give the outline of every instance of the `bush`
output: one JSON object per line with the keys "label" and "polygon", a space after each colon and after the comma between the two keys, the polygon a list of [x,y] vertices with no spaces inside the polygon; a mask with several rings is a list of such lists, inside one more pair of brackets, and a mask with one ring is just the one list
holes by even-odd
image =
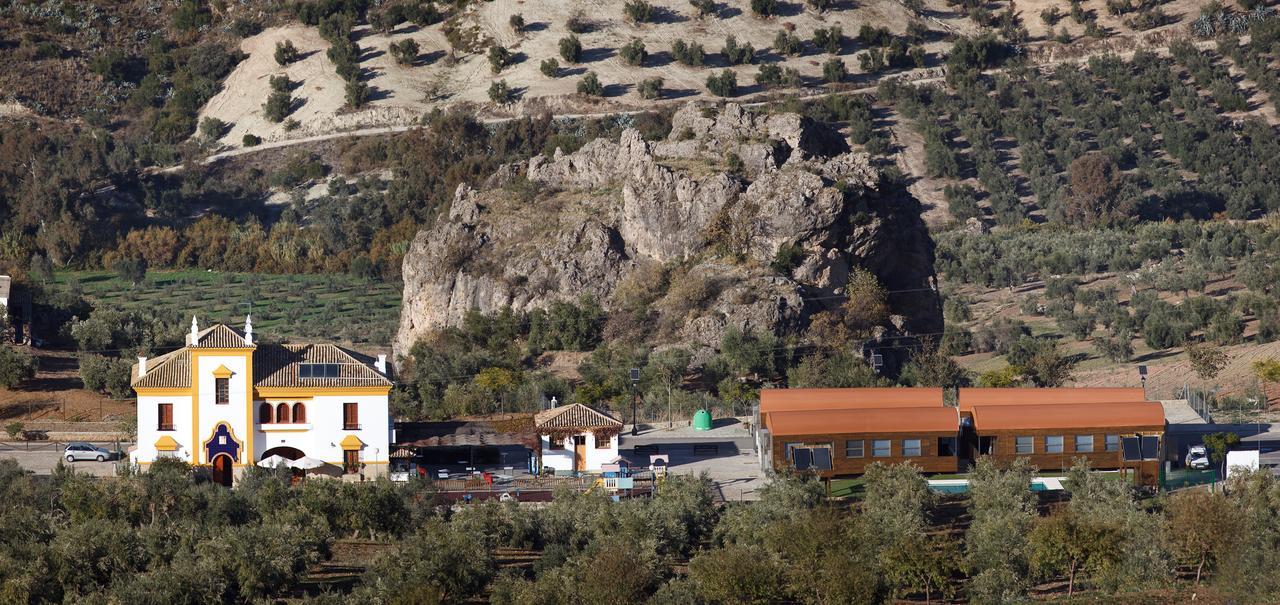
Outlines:
{"label": "bush", "polygon": [[725,39],[725,43],[721,51],[722,54],[730,65],[751,64],[754,60],[755,51],[752,45],[748,44],[739,45],[735,37],[732,34]]}
{"label": "bush", "polygon": [[228,125],[225,121],[211,116],[207,116],[200,122],[200,130],[202,135],[209,139],[218,139],[226,132]]}
{"label": "bush", "polygon": [[804,251],[799,245],[793,244],[783,244],[777,251],[770,267],[775,272],[784,275],[790,275],[793,270],[797,267],[804,258]]}
{"label": "bush", "polygon": [[696,42],[689,44],[682,40],[677,40],[672,46],[671,55],[676,61],[684,65],[698,67],[703,66],[705,59],[705,51],[703,47],[700,43]]}
{"label": "bush", "polygon": [[488,91],[488,95],[491,101],[500,104],[506,104],[511,102],[514,98],[513,92],[505,80],[492,82]]}
{"label": "bush", "polygon": [[638,39],[634,39],[619,49],[619,54],[623,61],[629,65],[638,66],[642,65],[647,56],[644,42]]}
{"label": "bush", "polygon": [[416,61],[420,53],[420,46],[414,39],[405,39],[399,42],[394,42],[389,45],[389,51],[396,63],[403,65],[411,65]]}
{"label": "bush", "polygon": [[799,55],[803,49],[803,44],[798,36],[785,30],[779,30],[774,39],[773,47],[780,55],[789,56]]}
{"label": "bush", "polygon": [[361,107],[368,102],[370,94],[370,90],[367,83],[352,79],[346,82],[345,89],[345,105],[347,108],[354,109]]}
{"label": "bush", "polygon": [[822,49],[829,54],[838,54],[841,49],[843,42],[843,36],[841,27],[834,26],[829,28],[819,28],[814,31],[812,39],[812,43],[817,47]]}
{"label": "bush", "polygon": [[7,345],[0,345],[0,386],[9,389],[16,387],[22,383],[35,377],[38,367],[38,359],[27,352]]}
{"label": "bush", "polygon": [[789,67],[785,68],[773,63],[760,65],[760,69],[755,78],[756,83],[768,88],[783,87],[795,87],[803,84],[802,78],[797,70]]}
{"label": "bush", "polygon": [[581,60],[582,47],[581,43],[576,35],[571,35],[559,40],[559,51],[561,58],[570,63],[577,63]]}
{"label": "bush", "polygon": [[578,83],[576,88],[578,93],[599,97],[604,95],[604,88],[597,75],[594,71],[588,71]]}
{"label": "bush", "polygon": [[512,14],[509,19],[509,25],[514,32],[519,33],[523,33],[526,26],[526,22],[521,14]]}
{"label": "bush", "polygon": [[777,0],[751,0],[750,5],[751,10],[756,16],[764,18],[776,14],[778,6]]}
{"label": "bush", "polygon": [[503,69],[511,64],[513,60],[513,54],[501,45],[494,45],[489,48],[488,53],[488,59],[492,73],[497,74]]}
{"label": "bush", "polygon": [[288,92],[274,91],[269,97],[263,108],[264,117],[272,122],[279,123],[292,111],[293,100],[291,96]]}
{"label": "bush", "polygon": [[586,17],[585,13],[581,10],[575,10],[566,21],[566,29],[575,34],[588,33],[592,28],[593,22]]}
{"label": "bush", "polygon": [[80,375],[86,389],[108,395],[116,399],[125,399],[131,395],[130,381],[131,377],[131,363],[125,359],[111,358],[93,354],[81,354],[79,357]]}
{"label": "bush", "polygon": [[242,38],[246,38],[257,34],[262,31],[262,25],[256,21],[248,19],[236,19],[232,24],[232,30],[235,35]]}
{"label": "bush", "polygon": [[837,83],[843,81],[847,74],[846,66],[842,60],[836,57],[833,57],[823,64],[823,76],[826,81],[830,83]]}
{"label": "bush", "polygon": [[699,18],[711,15],[716,12],[716,4],[714,0],[689,0],[691,5],[696,11]]}
{"label": "bush", "polygon": [[652,100],[660,97],[664,81],[661,77],[655,77],[642,80],[637,87],[637,92],[642,99]]}
{"label": "bush", "polygon": [[624,6],[624,12],[627,18],[634,23],[643,23],[651,21],[654,15],[654,8],[650,3],[645,0],[628,0]]}
{"label": "bush", "polygon": [[558,77],[559,73],[559,64],[557,60],[553,58],[549,58],[542,61],[539,68],[541,73],[546,76],[552,78]]}
{"label": "bush", "polygon": [[707,77],[706,86],[709,91],[716,96],[725,97],[731,97],[736,96],[737,92],[736,74],[731,70],[726,69],[718,75],[711,75]]}
{"label": "bush", "polygon": [[286,93],[291,92],[294,82],[286,75],[280,75],[276,76],[271,76],[269,80],[270,89],[274,92],[282,92]]}
{"label": "bush", "polygon": [[242,142],[243,146],[248,147],[253,147],[261,144],[262,140],[261,138],[255,135],[247,133],[242,137]]}
{"label": "bush", "polygon": [[946,185],[944,192],[948,205],[949,211],[954,218],[961,221],[981,216],[981,212],[978,203],[978,191],[970,185],[964,184],[960,185]]}

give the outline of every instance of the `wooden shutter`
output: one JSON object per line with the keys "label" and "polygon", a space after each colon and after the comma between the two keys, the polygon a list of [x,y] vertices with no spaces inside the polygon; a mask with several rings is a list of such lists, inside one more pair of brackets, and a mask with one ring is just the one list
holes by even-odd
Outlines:
{"label": "wooden shutter", "polygon": [[358,418],[358,404],[354,402],[348,402],[343,404],[343,419],[344,429],[353,430],[358,429],[359,425]]}
{"label": "wooden shutter", "polygon": [[158,406],[158,430],[173,430],[173,404],[169,403],[160,403]]}

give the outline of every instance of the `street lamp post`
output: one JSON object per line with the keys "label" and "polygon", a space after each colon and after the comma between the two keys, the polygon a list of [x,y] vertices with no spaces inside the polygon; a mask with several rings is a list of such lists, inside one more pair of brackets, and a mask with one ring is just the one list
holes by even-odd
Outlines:
{"label": "street lamp post", "polygon": [[638,384],[640,376],[640,371],[637,367],[630,370],[630,375],[632,391],[632,436],[638,436],[637,408],[638,388]]}

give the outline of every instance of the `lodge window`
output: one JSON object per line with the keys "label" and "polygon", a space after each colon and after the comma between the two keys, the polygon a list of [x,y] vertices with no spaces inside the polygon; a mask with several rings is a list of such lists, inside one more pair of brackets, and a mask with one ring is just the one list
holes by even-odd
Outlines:
{"label": "lodge window", "polygon": [[1057,436],[1045,436],[1046,453],[1062,453],[1064,446],[1064,436],[1059,435]]}
{"label": "lodge window", "polygon": [[343,404],[343,430],[359,430],[360,426],[358,420],[358,404],[354,402],[348,402]]}
{"label": "lodge window", "polygon": [[560,450],[564,449],[563,443],[563,439],[558,438],[553,435],[548,435],[548,450]]}
{"label": "lodge window", "polygon": [[306,413],[304,403],[298,402],[293,404],[292,410],[293,420],[294,423],[306,423]]}
{"label": "lodge window", "polygon": [[873,457],[889,457],[891,454],[891,440],[873,440]]}
{"label": "lodge window", "polygon": [[595,449],[609,449],[612,445],[612,437],[601,437],[597,435],[594,437]]}
{"label": "lodge window", "polygon": [[1015,453],[1020,454],[1030,454],[1034,452],[1034,437],[1028,436],[1019,436],[1015,438]]}
{"label": "lodge window", "polygon": [[290,422],[290,414],[289,405],[285,403],[281,403],[276,406],[275,422],[279,424],[288,423]]}
{"label": "lodge window", "polygon": [[845,445],[845,458],[861,458],[865,456],[864,447],[865,443],[864,440],[846,440]]}
{"label": "lodge window", "polygon": [[1119,435],[1110,434],[1105,436],[1105,451],[1110,452],[1115,452],[1120,450],[1120,440]]}
{"label": "lodge window", "polygon": [[215,378],[215,404],[229,404],[229,378]]}
{"label": "lodge window", "polygon": [[1093,435],[1077,435],[1075,438],[1075,452],[1093,452]]}
{"label": "lodge window", "polygon": [[359,472],[359,450],[353,450],[344,450],[343,455],[343,464],[344,472],[349,474]]}
{"label": "lodge window", "polygon": [[158,403],[158,431],[174,431],[173,416],[173,403]]}
{"label": "lodge window", "polygon": [[902,441],[903,455],[905,457],[917,457],[921,456],[921,439],[908,439]]}
{"label": "lodge window", "polygon": [[937,455],[940,457],[950,457],[956,455],[956,437],[940,437],[938,440],[938,446]]}

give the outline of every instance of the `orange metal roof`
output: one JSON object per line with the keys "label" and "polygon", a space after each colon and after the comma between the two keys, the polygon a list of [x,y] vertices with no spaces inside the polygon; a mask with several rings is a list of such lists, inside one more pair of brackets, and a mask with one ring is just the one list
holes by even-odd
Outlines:
{"label": "orange metal roof", "polygon": [[840,410],[915,407],[943,407],[943,389],[931,387],[891,387],[887,388],[809,388],[787,389],[762,389],[760,393],[760,413],[765,414],[788,411]]}
{"label": "orange metal roof", "polygon": [[1142,388],[1115,387],[1077,388],[1061,387],[1063,388],[959,388],[958,403],[961,409],[969,410],[978,405],[1021,405],[1145,402],[1147,398]]}
{"label": "orange metal roof", "polygon": [[975,429],[980,435],[983,431],[1027,429],[1136,428],[1163,428],[1165,424],[1163,405],[1155,402],[1135,402],[1103,403],[1076,403],[1032,405],[981,405],[973,407],[973,420]]}
{"label": "orange metal roof", "polygon": [[773,436],[788,436],[863,433],[900,433],[953,432],[958,430],[958,413],[956,408],[939,407],[906,407],[805,411],[776,411],[765,417],[766,424]]}

